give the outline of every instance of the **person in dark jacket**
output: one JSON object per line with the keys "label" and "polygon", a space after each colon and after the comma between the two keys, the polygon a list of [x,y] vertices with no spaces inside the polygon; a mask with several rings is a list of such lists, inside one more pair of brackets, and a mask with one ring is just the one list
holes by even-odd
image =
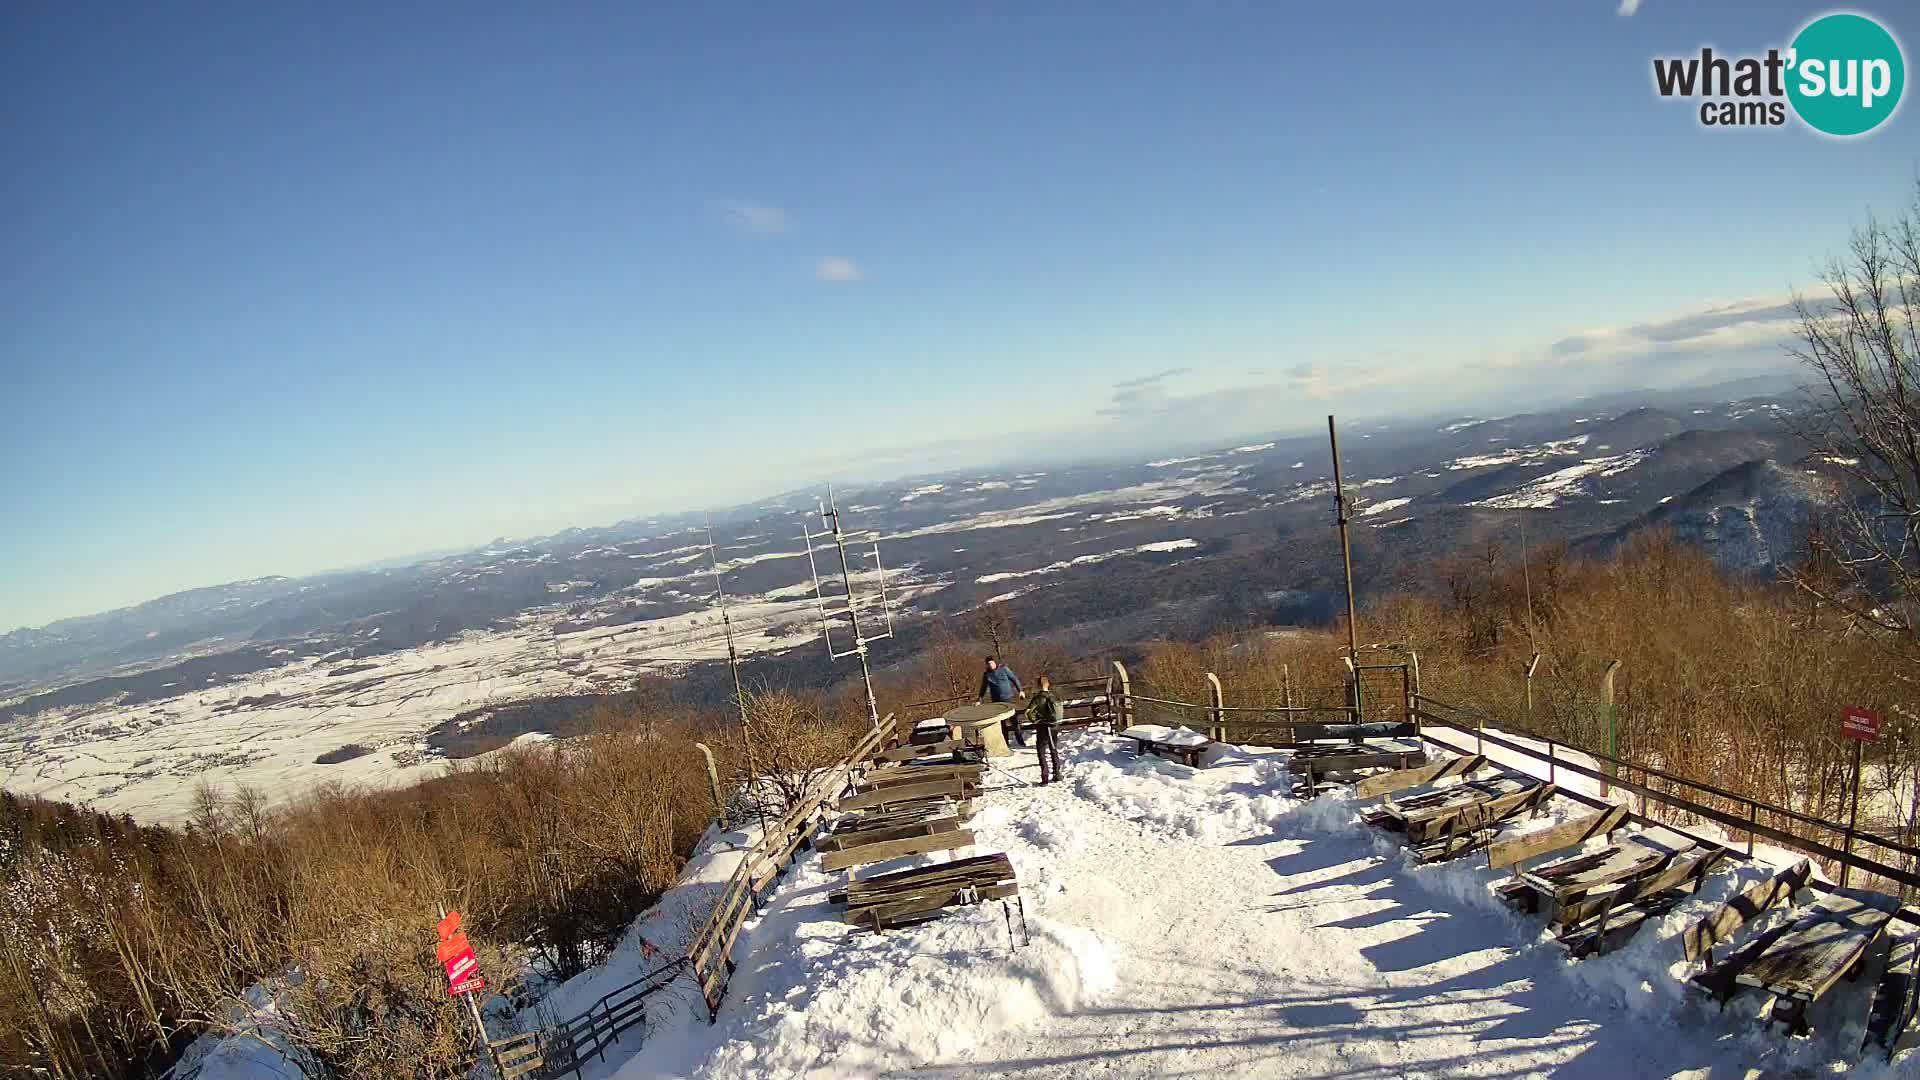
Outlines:
{"label": "person in dark jacket", "polygon": [[[1011,704],[1025,693],[1018,677],[1010,667],[999,664],[996,658],[989,656],[986,660],[978,697],[982,701]],[[1010,718],[1003,722],[1003,732],[1010,744],[1024,748],[1026,744],[1020,723],[1020,715],[1017,709]]]}
{"label": "person in dark jacket", "polygon": [[1038,681],[1038,690],[1031,699],[1027,712],[1035,727],[1035,747],[1041,771],[1040,784],[1045,785],[1061,779],[1063,774],[1057,741],[1057,726],[1064,719],[1062,705],[1052,692],[1049,676],[1042,674]]}

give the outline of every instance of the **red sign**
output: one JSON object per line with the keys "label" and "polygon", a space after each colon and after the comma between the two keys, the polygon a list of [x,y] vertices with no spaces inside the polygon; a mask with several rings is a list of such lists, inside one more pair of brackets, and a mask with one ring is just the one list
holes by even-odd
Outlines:
{"label": "red sign", "polygon": [[485,984],[479,972],[478,965],[467,935],[460,930],[461,922],[460,915],[456,912],[450,914],[438,924],[437,929],[440,939],[436,949],[437,959],[443,964],[450,986],[450,994],[457,995],[471,992],[484,988]]}
{"label": "red sign", "polygon": [[1877,740],[1880,731],[1881,719],[1878,715],[1865,709],[1856,707],[1847,707],[1843,711],[1842,733],[1845,737],[1863,742],[1872,742]]}

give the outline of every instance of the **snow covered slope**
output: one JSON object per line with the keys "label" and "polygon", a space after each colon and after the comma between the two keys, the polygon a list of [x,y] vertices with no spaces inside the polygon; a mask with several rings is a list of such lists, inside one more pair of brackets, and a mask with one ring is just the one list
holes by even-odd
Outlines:
{"label": "snow covered slope", "polygon": [[[715,1026],[691,997],[656,1013],[648,1040],[625,1062],[594,1063],[593,1078],[954,1076],[1113,1077],[1722,1077],[1836,1074],[1857,1057],[1869,988],[1849,983],[1811,1014],[1816,1036],[1796,1041],[1762,1031],[1763,1000],[1747,994],[1722,1013],[1684,988],[1678,930],[1769,869],[1757,865],[1714,874],[1704,891],[1614,953],[1574,964],[1546,933],[1541,919],[1510,912],[1490,891],[1499,877],[1474,858],[1427,868],[1410,863],[1396,842],[1360,824],[1354,802],[1330,796],[1305,804],[1289,796],[1281,752],[1226,751],[1201,770],[1132,755],[1108,737],[1068,739],[1068,782],[1038,789],[1030,754],[991,774],[973,824],[981,851],[1006,850],[1020,874],[1033,944],[1013,951],[998,905],[960,911],[929,925],[877,935],[843,926],[825,896],[842,878],[805,859],[779,888],[737,952],[741,966]],[[554,1003],[588,1001],[642,960],[624,951],[619,962],[559,990]],[[1912,1053],[1895,1066],[1857,1064],[1851,1076],[1916,1075]],[[664,945],[687,920],[682,911],[646,933]],[[1520,828],[1543,828],[1584,809],[1561,801],[1558,811]]]}

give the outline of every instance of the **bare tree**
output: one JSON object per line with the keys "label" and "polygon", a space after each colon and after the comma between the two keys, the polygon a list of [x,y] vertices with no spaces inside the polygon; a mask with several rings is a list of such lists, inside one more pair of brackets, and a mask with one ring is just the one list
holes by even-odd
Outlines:
{"label": "bare tree", "polygon": [[1920,186],[1917,182],[1912,204],[1893,222],[1872,219],[1853,233],[1847,255],[1830,260],[1821,275],[1828,297],[1818,301],[1795,296],[1799,326],[1792,354],[1810,369],[1819,383],[1812,409],[1800,422],[1800,434],[1831,464],[1844,470],[1856,482],[1830,523],[1810,535],[1810,544],[1820,548],[1806,570],[1791,572],[1797,586],[1840,609],[1902,653],[1910,679],[1920,678],[1920,631],[1913,618],[1920,595],[1920,340],[1914,319],[1920,311]]}

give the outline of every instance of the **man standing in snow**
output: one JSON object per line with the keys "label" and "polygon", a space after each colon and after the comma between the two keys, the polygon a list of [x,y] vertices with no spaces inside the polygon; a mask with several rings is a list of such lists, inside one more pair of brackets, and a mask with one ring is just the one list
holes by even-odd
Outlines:
{"label": "man standing in snow", "polygon": [[1035,747],[1041,774],[1040,784],[1045,785],[1062,778],[1062,768],[1057,744],[1056,727],[1063,719],[1062,705],[1052,692],[1049,675],[1043,674],[1038,678],[1038,689],[1026,710],[1034,724],[1036,732]]}
{"label": "man standing in snow", "polygon": [[[979,700],[1003,704],[1013,704],[1025,691],[1012,668],[999,664],[996,658],[988,656],[978,695]],[[1021,729],[1019,713],[1017,709],[1010,718],[1003,722],[1003,732],[1010,744],[1023,748],[1027,745]]]}

